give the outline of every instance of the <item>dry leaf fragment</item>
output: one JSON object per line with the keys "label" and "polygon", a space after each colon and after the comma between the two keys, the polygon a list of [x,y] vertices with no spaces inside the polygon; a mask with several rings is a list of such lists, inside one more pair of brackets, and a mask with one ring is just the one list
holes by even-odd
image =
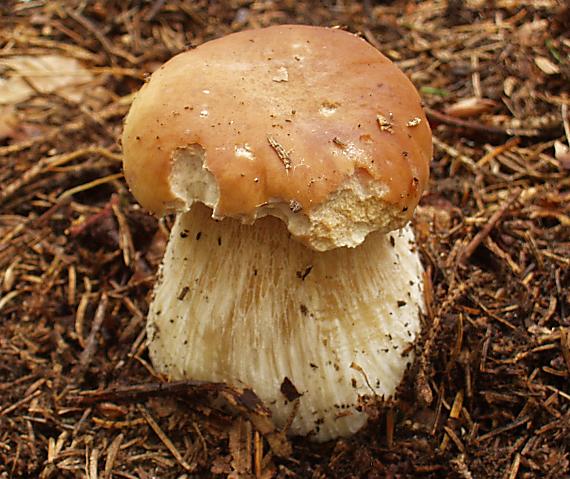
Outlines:
{"label": "dry leaf fragment", "polygon": [[84,90],[80,86],[92,80],[94,76],[80,64],[76,59],[57,55],[45,55],[41,56],[17,56],[0,59],[0,104],[17,104],[39,93],[44,94],[58,92],[71,101],[78,101],[82,98]]}
{"label": "dry leaf fragment", "polygon": [[516,85],[518,81],[516,77],[510,76],[509,76],[504,80],[503,85],[503,91],[507,97],[510,97],[513,92]]}
{"label": "dry leaf fragment", "polygon": [[560,73],[560,68],[546,57],[539,56],[534,59],[535,63],[540,70],[544,73],[548,75],[552,75]]}
{"label": "dry leaf fragment", "polygon": [[554,144],[555,157],[560,163],[562,169],[566,170],[570,170],[570,151],[569,147],[562,142],[557,139]]}
{"label": "dry leaf fragment", "polygon": [[496,106],[496,102],[490,99],[471,97],[462,99],[447,107],[444,111],[447,115],[459,118],[474,117],[493,110]]}

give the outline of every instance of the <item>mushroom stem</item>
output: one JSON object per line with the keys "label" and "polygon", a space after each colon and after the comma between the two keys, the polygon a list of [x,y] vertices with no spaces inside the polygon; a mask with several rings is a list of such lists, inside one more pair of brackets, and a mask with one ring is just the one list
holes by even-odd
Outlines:
{"label": "mushroom stem", "polygon": [[420,328],[420,312],[423,308],[421,277],[422,270],[410,226],[388,234],[372,233],[358,248],[340,248],[325,252],[313,251],[293,240],[282,220],[266,216],[250,226],[231,219],[213,221],[209,208],[196,203],[190,211],[177,217],[165,255],[149,316],[148,329],[150,355],[156,368],[173,379],[190,378],[198,380],[221,381],[241,387],[251,387],[270,409],[278,426],[285,426],[297,400],[300,404],[288,432],[311,436],[320,441],[353,433],[365,423],[366,415],[359,406],[361,396],[387,396],[393,395],[412,357],[411,346]]}

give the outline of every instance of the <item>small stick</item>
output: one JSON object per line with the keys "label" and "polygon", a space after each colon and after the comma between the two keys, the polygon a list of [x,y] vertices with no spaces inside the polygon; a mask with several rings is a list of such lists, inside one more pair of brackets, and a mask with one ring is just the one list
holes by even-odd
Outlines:
{"label": "small stick", "polygon": [[74,265],[70,265],[68,268],[68,289],[67,300],[69,306],[74,306],[76,302],[76,295],[77,287],[76,289],[77,280],[77,276],[76,269]]}
{"label": "small stick", "polygon": [[561,348],[563,355],[569,374],[570,374],[570,335],[566,328],[560,326],[560,338]]}
{"label": "small stick", "polygon": [[442,449],[444,445],[446,447],[447,447],[448,441],[450,438],[456,446],[460,451],[464,453],[465,451],[465,447],[455,432],[451,427],[447,426],[444,425],[443,428],[446,434],[444,438],[445,443],[442,443]]}
{"label": "small stick", "polygon": [[[37,144],[44,144],[53,140],[62,134],[69,134],[80,130],[85,127],[85,116],[59,128],[55,128],[43,135],[10,145],[0,147],[0,157],[6,155],[16,153],[28,149]],[[92,114],[96,119],[102,121],[118,116],[123,116],[127,111],[135,95],[130,94],[121,98],[116,102],[106,107],[102,111]],[[111,154],[107,158],[114,160],[119,156]],[[97,149],[102,151],[106,149],[99,147],[91,147],[91,149]]]}
{"label": "small stick", "polygon": [[99,452],[98,448],[94,448],[90,454],[87,453],[88,449],[86,449],[86,470],[88,479],[98,479],[98,466]]}
{"label": "small stick", "polygon": [[164,4],[166,0],[155,0],[144,17],[145,22],[150,22],[160,10]]}
{"label": "small stick", "polygon": [[105,51],[111,56],[119,56],[133,64],[138,64],[138,59],[130,53],[125,51],[109,40],[97,27],[94,23],[79,13],[70,8],[65,10],[68,16],[77,22],[83,28],[93,34],[102,46]]}
{"label": "small stick", "polygon": [[[96,154],[102,156],[107,159],[117,162],[121,162],[121,157],[104,148],[98,147],[87,147],[68,153],[47,157],[41,159],[27,170],[15,180],[4,187],[0,192],[0,203],[5,201],[15,194],[21,188],[34,180],[42,174],[48,172],[52,169],[63,165],[83,156]],[[61,203],[56,207],[64,206],[67,203]],[[50,214],[53,212],[49,210],[45,214]],[[36,221],[41,221],[41,218]]]}
{"label": "small stick", "polygon": [[281,432],[282,435],[285,436],[287,432],[290,428],[296,415],[297,415],[300,406],[300,402],[298,398],[293,402],[293,407],[291,411]]}
{"label": "small stick", "polygon": [[152,396],[173,395],[178,393],[199,392],[197,391],[218,393],[240,412],[250,420],[254,426],[267,440],[274,454],[283,457],[288,457],[291,453],[291,445],[283,434],[277,430],[271,419],[271,414],[254,392],[248,389],[242,390],[237,390],[223,383],[214,383],[201,381],[185,380],[169,383],[155,383],[116,387],[104,390],[86,392],[70,399],[77,405],[87,405],[104,401],[118,401],[135,400]]}
{"label": "small stick", "polygon": [[89,304],[91,293],[89,292],[84,292],[81,297],[76,311],[75,318],[75,322],[74,326],[78,341],[80,345],[83,349],[85,348],[84,329],[84,320],[86,311]]}
{"label": "small stick", "polygon": [[132,236],[126,219],[119,205],[119,201],[114,201],[111,206],[118,223],[119,229],[119,246],[123,253],[123,260],[126,266],[130,266],[135,255],[135,250],[133,244]]}
{"label": "small stick", "polygon": [[[443,407],[444,399],[444,388],[442,383],[438,390],[438,398],[435,410],[435,414],[430,432],[431,436],[435,436],[440,422],[441,412]],[[431,389],[430,392],[431,394]]]}
{"label": "small stick", "polygon": [[520,453],[517,452],[513,461],[509,469],[509,472],[508,479],[516,479],[519,469],[520,465],[521,457]]}
{"label": "small stick", "polygon": [[202,388],[217,391],[223,388],[225,385],[221,383],[210,383],[189,380],[187,381],[178,381],[170,383],[154,383],[114,387],[103,390],[86,391],[77,396],[72,399],[78,406],[90,405],[105,401],[131,401],[154,396],[165,395],[172,395],[185,392],[192,392]]}
{"label": "small stick", "polygon": [[393,445],[394,433],[394,411],[391,407],[387,410],[386,419],[386,437],[387,445],[388,449],[392,449]]}
{"label": "small stick", "polygon": [[425,110],[427,116],[431,123],[442,123],[451,126],[463,128],[474,131],[497,135],[512,136],[519,136],[534,137],[540,135],[540,131],[536,129],[529,129],[507,128],[485,125],[474,121],[464,120],[445,114],[433,109],[426,107]]}
{"label": "small stick", "polygon": [[465,155],[460,153],[457,149],[440,140],[437,136],[433,135],[433,144],[437,147],[441,149],[453,158],[458,160],[473,172],[477,172],[477,165],[472,159]]}
{"label": "small stick", "polygon": [[531,421],[531,417],[528,415],[526,415],[506,425],[493,430],[476,438],[475,442],[480,443],[503,433],[519,427]]}
{"label": "small stick", "polygon": [[84,184],[79,185],[63,192],[59,197],[58,200],[62,200],[67,197],[71,196],[77,193],[82,192],[87,190],[123,177],[123,172],[119,173],[113,174],[103,177],[97,179]]}
{"label": "small stick", "polygon": [[482,98],[481,81],[479,67],[479,58],[476,54],[472,54],[471,59],[472,75],[471,75],[474,94],[476,98],[480,99]]}
{"label": "small stick", "polygon": [[87,368],[95,353],[97,345],[97,337],[104,321],[108,303],[108,297],[106,293],[103,293],[95,313],[90,333],[85,343],[85,347],[79,358],[79,363],[76,367],[75,373],[82,373]]}
{"label": "small stick", "polygon": [[476,162],[476,166],[479,167],[483,166],[497,156],[512,148],[520,143],[520,137],[515,137],[510,139],[505,143],[493,149],[493,150],[486,154],[480,159]]}
{"label": "small stick", "polygon": [[186,462],[178,450],[172,442],[166,435],[162,430],[158,424],[150,414],[144,407],[139,405],[139,410],[144,418],[147,422],[151,428],[157,435],[176,460],[185,470],[189,472],[193,472],[195,468],[194,468]]}
{"label": "small stick", "polygon": [[[463,403],[464,395],[462,389],[456,393],[456,394],[452,408],[450,412],[449,418],[455,419],[459,418]],[[448,445],[450,439],[452,439],[456,445],[462,443],[453,437],[454,432],[450,427],[449,430],[447,429],[441,444],[440,445],[440,451],[443,452],[445,451]]]}
{"label": "small stick", "polygon": [[257,431],[255,431],[254,436],[254,471],[256,479],[261,479],[262,475],[263,443],[260,433]]}
{"label": "small stick", "polygon": [[513,203],[517,200],[522,191],[518,190],[493,214],[486,225],[477,233],[459,256],[459,264],[464,265],[484,239],[488,236]]}
{"label": "small stick", "polygon": [[109,447],[105,463],[104,471],[103,476],[104,479],[111,479],[112,471],[116,458],[120,449],[121,444],[123,440],[124,436],[121,432],[114,439]]}
{"label": "small stick", "polygon": [[[203,450],[203,457],[208,457],[208,447],[205,439],[201,431],[196,422],[192,422],[193,427],[197,434]],[[255,434],[258,434],[257,430]]]}
{"label": "small stick", "polygon": [[22,399],[0,411],[0,416],[4,416],[9,413],[15,410],[22,405],[30,401],[36,397],[42,394],[42,390],[37,390]]}
{"label": "small stick", "polygon": [[563,125],[564,130],[567,142],[570,147],[570,122],[568,118],[568,105],[564,102],[561,107],[561,113]]}
{"label": "small stick", "polygon": [[101,221],[105,218],[111,216],[113,211],[113,207],[118,201],[118,197],[114,194],[109,201],[99,212],[92,215],[85,219],[82,223],[70,226],[69,230],[70,236],[77,236],[83,233],[87,229],[91,226]]}

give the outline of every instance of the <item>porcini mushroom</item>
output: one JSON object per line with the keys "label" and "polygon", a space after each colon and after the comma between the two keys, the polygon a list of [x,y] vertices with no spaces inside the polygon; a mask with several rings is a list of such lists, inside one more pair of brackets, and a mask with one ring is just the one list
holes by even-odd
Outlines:
{"label": "porcini mushroom", "polygon": [[359,406],[361,396],[393,396],[412,357],[412,346],[419,331],[422,303],[422,269],[408,222],[427,182],[432,149],[431,134],[416,89],[400,70],[363,39],[338,29],[286,25],[231,34],[176,56],[155,72],[137,95],[126,119],[123,138],[125,176],[139,203],[156,214],[177,213],[148,316],[149,353],[156,369],[173,379],[191,378],[251,387],[272,411],[275,422],[283,427],[297,402],[298,406],[288,432],[323,440],[353,433],[365,423],[366,415]]}

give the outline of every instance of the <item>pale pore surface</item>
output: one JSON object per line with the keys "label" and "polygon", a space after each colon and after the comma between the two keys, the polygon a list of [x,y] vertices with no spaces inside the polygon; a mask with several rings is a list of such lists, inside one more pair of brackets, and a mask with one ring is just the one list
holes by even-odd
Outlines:
{"label": "pale pore surface", "polygon": [[318,441],[353,433],[365,423],[366,416],[354,408],[360,395],[392,396],[411,358],[410,348],[420,328],[419,311],[423,306],[420,280],[422,268],[413,245],[413,233],[409,227],[389,234],[372,233],[359,248],[342,248],[322,253],[311,251],[292,239],[281,221],[272,217],[258,220],[254,226],[242,225],[236,220],[214,221],[208,208],[197,204],[191,212],[179,215],[171,235],[149,316],[148,330],[150,355],[156,368],[173,379],[189,378],[198,380],[223,381],[242,387],[251,387],[271,410],[278,425],[285,424],[292,406],[279,390],[286,376],[301,394],[299,410],[289,431],[293,434],[313,434]]}
{"label": "pale pore surface", "polygon": [[[253,216],[238,217],[242,222],[250,224],[261,217],[274,216],[282,220],[295,238],[316,251],[325,251],[344,246],[355,247],[362,243],[369,233],[376,230],[389,231],[396,229],[404,222],[407,214],[381,200],[387,188],[382,182],[373,181],[363,172],[349,178],[331,195],[326,203],[318,206],[309,211],[297,210],[298,205],[294,201],[288,202],[281,198],[271,198],[257,208]],[[214,210],[213,216],[216,217],[215,210],[219,200],[219,189],[215,178],[206,166],[206,152],[199,144],[192,144],[174,151],[170,181],[172,190],[179,202],[178,209],[189,210],[195,202],[201,202]]]}

